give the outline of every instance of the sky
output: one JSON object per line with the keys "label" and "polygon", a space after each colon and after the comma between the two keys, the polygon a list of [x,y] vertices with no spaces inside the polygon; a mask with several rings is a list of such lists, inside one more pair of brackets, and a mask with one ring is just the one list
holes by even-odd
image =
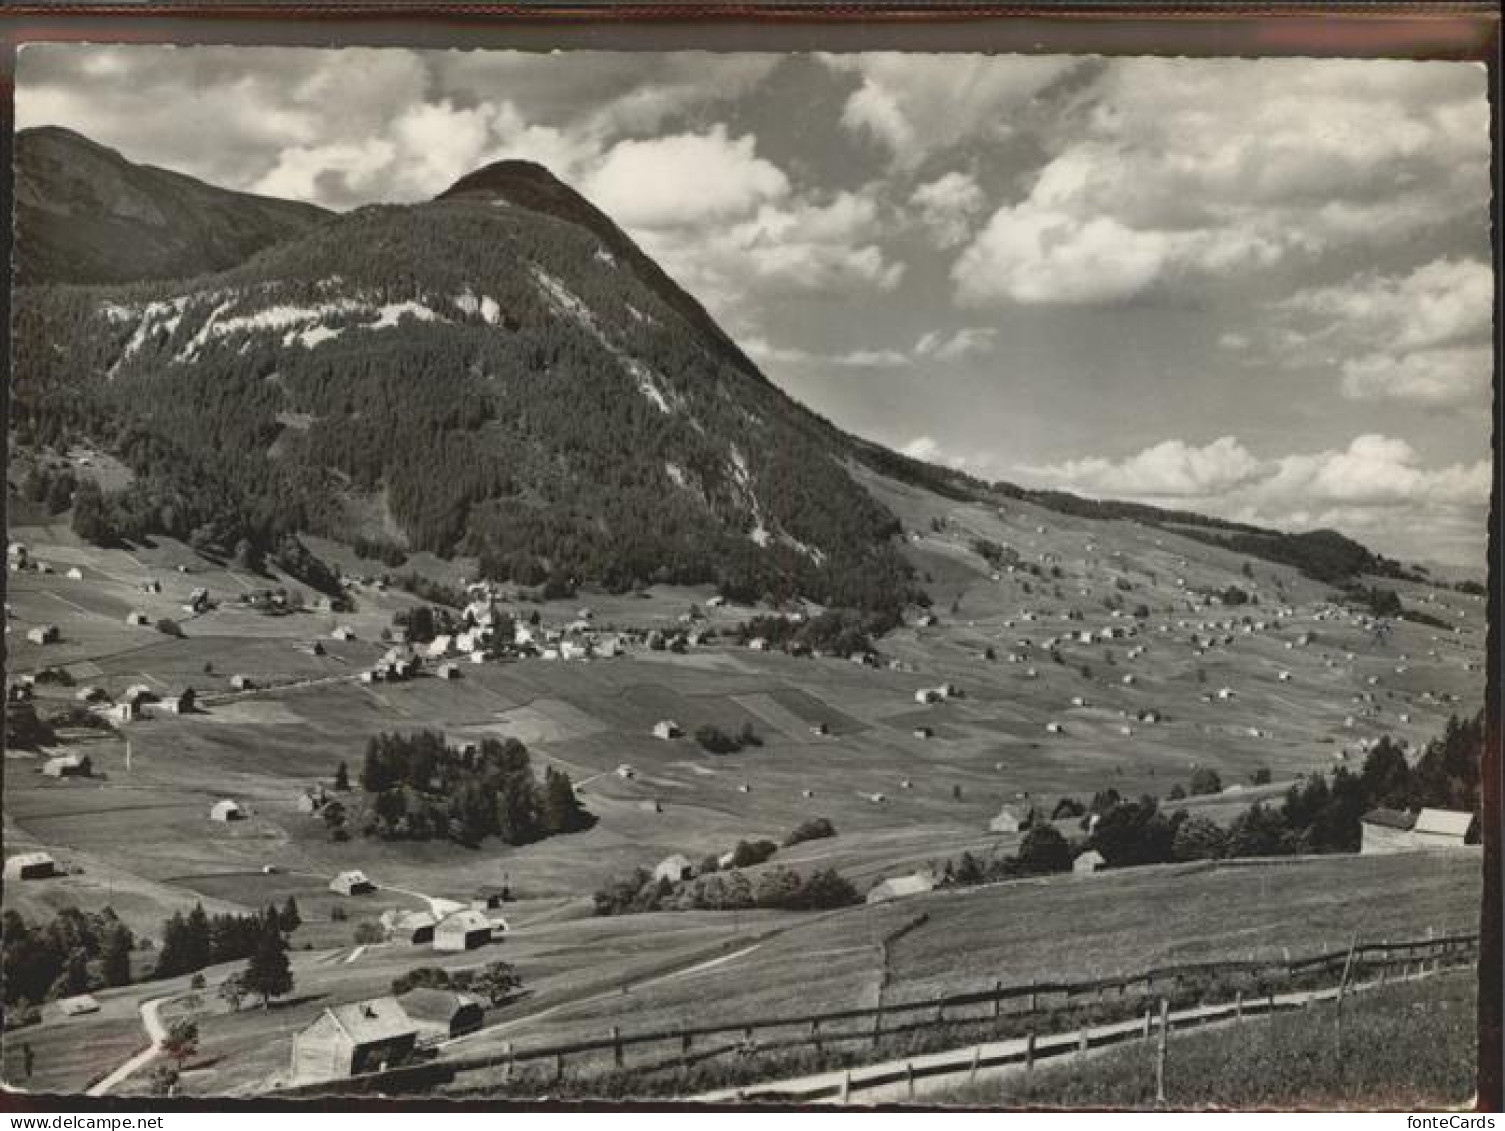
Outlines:
{"label": "sky", "polygon": [[334,207],[429,199],[470,169],[507,156],[539,160],[605,210],[711,311],[777,385],[843,427],[908,453],[991,479],[1141,501],[1291,529],[1332,527],[1401,559],[1483,568],[1489,491],[1493,281],[1488,244],[1489,122],[1484,67],[1472,63],[1357,60],[878,54],[552,53],[58,45],[27,45],[17,64],[18,125],[66,125],[126,155],[230,187]]}

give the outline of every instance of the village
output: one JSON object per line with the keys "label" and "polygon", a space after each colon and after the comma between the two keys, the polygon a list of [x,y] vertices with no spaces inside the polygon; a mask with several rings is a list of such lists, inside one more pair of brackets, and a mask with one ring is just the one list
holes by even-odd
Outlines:
{"label": "village", "polygon": [[[45,727],[41,741],[7,749],[5,907],[33,920],[63,907],[118,914],[145,947],[173,912],[247,913],[294,898],[302,921],[288,938],[297,999],[268,1012],[233,1008],[177,977],[48,1001],[24,1038],[53,1086],[150,1089],[145,1063],[105,1078],[61,1049],[93,1038],[127,1051],[165,1010],[196,1023],[200,1056],[173,1086],[192,1092],[261,1092],[374,1072],[431,1054],[555,1028],[648,1022],[683,987],[726,986],[812,929],[823,915],[775,910],[673,911],[599,918],[591,894],[637,867],[671,890],[710,876],[829,869],[856,893],[848,918],[946,906],[946,861],[1016,854],[1032,828],[1055,827],[1071,854],[1056,885],[1128,882],[1092,845],[1094,795],[1148,796],[1223,826],[1310,776],[1358,769],[1384,738],[1417,755],[1453,716],[1471,716],[1482,696],[1483,599],[1449,586],[1386,580],[1412,618],[1379,615],[1297,571],[1138,523],[1076,519],[1029,504],[961,504],[876,478],[869,485],[900,517],[934,603],[865,648],[828,655],[798,633],[823,615],[819,606],[744,607],[703,589],[581,594],[552,599],[466,577],[464,563],[414,558],[456,601],[442,609],[346,551],[339,597],[307,593],[289,578],[252,576],[172,543],[110,551],[80,545],[63,526],[14,527],[7,556],[8,730]],[[538,767],[567,774],[592,827],[519,847],[404,842],[361,832],[362,794],[351,784],[368,736],[435,729],[462,760],[492,740],[517,740]],[[1343,880],[1324,897],[1393,936],[1468,920],[1477,890],[1477,827],[1471,813],[1377,809],[1364,815],[1360,853],[1300,865]],[[444,984],[387,993],[386,983],[422,965],[470,976],[500,960],[525,986],[491,997]],[[1283,949],[1294,931],[1272,902],[1249,925]],[[828,992],[862,994],[870,960],[855,955]],[[1020,952],[1003,930],[991,977],[1007,977]],[[831,831],[790,845],[785,834],[816,817]],[[772,616],[789,626],[777,643],[747,628]],[[1394,897],[1397,874],[1431,893],[1424,901]],[[980,889],[1008,915],[1008,882]],[[770,845],[739,873],[741,843]],[[1095,954],[1091,966],[1128,964],[1129,957]],[[1142,882],[1181,883],[1149,867]]]}

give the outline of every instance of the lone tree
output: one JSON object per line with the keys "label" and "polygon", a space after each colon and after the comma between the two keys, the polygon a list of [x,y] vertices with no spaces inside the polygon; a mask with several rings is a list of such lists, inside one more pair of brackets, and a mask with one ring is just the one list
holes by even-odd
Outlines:
{"label": "lone tree", "polygon": [[334,777],[333,787],[336,791],[347,792],[351,789],[348,773],[348,768],[346,762],[342,761],[339,764]]}
{"label": "lone tree", "polygon": [[492,1005],[499,1005],[510,995],[522,986],[522,980],[512,965],[504,961],[496,961],[477,972],[470,981],[469,991],[484,998]]}
{"label": "lone tree", "polygon": [[162,1052],[173,1060],[179,1071],[185,1061],[197,1053],[198,1049],[199,1031],[195,1022],[185,1019],[174,1023],[170,1028],[162,1043]]}
{"label": "lone tree", "polygon": [[275,916],[268,916],[263,922],[259,939],[241,979],[247,993],[261,996],[263,1008],[269,1008],[271,998],[287,995],[293,989],[293,980],[287,955],[287,945]]}

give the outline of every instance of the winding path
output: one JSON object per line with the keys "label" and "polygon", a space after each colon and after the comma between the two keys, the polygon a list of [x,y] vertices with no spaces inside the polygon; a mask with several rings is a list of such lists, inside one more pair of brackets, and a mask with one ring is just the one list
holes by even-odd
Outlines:
{"label": "winding path", "polygon": [[160,997],[144,1001],[140,1007],[141,1020],[151,1041],[148,1047],[117,1068],[86,1091],[87,1096],[101,1096],[106,1094],[155,1058],[159,1053],[168,1031],[160,1019],[160,1006],[170,998]]}

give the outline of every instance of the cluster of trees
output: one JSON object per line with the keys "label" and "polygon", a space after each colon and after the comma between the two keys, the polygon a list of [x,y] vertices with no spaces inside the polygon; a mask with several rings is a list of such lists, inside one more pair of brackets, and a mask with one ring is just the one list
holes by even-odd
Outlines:
{"label": "cluster of trees", "polygon": [[854,886],[834,869],[820,869],[803,875],[783,866],[773,866],[752,879],[739,868],[707,873],[676,883],[664,878],[655,879],[647,869],[639,868],[629,876],[609,883],[594,894],[595,913],[602,916],[656,911],[776,909],[793,910],[825,910],[854,905],[862,898]]}
{"label": "cluster of trees", "polygon": [[1291,785],[1279,805],[1257,802],[1245,810],[1226,829],[1207,818],[1178,810],[1167,816],[1150,796],[1127,802],[1110,789],[1095,797],[1090,812],[1099,815],[1088,841],[1114,867],[1184,860],[1257,857],[1314,853],[1351,853],[1360,850],[1362,815],[1377,807],[1411,811],[1428,806],[1480,814],[1480,756],[1483,749],[1483,712],[1468,721],[1450,718],[1443,734],[1430,743],[1412,765],[1402,747],[1386,736],[1373,747],[1357,774],[1342,766],[1330,775],[1315,773]]}
{"label": "cluster of trees", "polygon": [[3,943],[0,947],[0,971],[8,1028],[14,1020],[25,1022],[38,1019],[35,1007],[44,1001],[71,996],[103,987],[125,985],[132,981],[132,953],[136,947],[135,936],[110,908],[91,914],[72,907],[62,909],[45,925],[30,924],[13,909],[3,912]]}
{"label": "cluster of trees", "polygon": [[[797,654],[821,653],[844,657],[873,651],[873,638],[887,632],[900,622],[900,613],[865,613],[853,610],[829,609],[813,617],[798,619],[776,615],[755,616],[740,624],[736,630],[739,641],[744,644],[753,639],[762,638],[772,647]],[[927,596],[919,603],[927,608],[931,602]]]}
{"label": "cluster of trees", "polygon": [[390,986],[393,996],[400,996],[416,988],[446,989],[478,996],[493,1006],[501,1004],[521,988],[524,982],[513,964],[498,960],[476,969],[448,970],[442,967],[416,967],[394,978]]}
{"label": "cluster of trees", "polygon": [[492,835],[513,846],[530,843],[546,837],[579,831],[594,825],[594,819],[580,804],[567,773],[548,767],[541,781],[533,772],[527,747],[515,739],[483,739],[477,746],[459,750],[448,745],[440,732],[420,731],[409,734],[380,734],[369,739],[359,777],[361,788],[371,796],[370,817],[363,831],[387,839],[419,840],[445,838],[473,847]]}
{"label": "cluster of trees", "polygon": [[416,606],[409,609],[398,609],[392,616],[393,625],[405,630],[407,640],[415,645],[431,642],[436,636],[456,633],[463,630],[464,624],[460,616],[450,609],[432,606]]}
{"label": "cluster of trees", "polygon": [[703,724],[695,730],[694,736],[699,745],[709,753],[723,755],[736,753],[748,747],[759,747],[763,745],[763,740],[756,732],[751,722],[744,722],[741,728],[734,734],[725,732],[713,724]]}
{"label": "cluster of trees", "polygon": [[210,917],[198,903],[187,914],[176,912],[164,922],[161,945],[153,973],[154,978],[165,978],[197,971],[211,965],[250,957],[259,945],[266,923],[272,921],[283,934],[294,932],[302,921],[295,899],[290,895],[282,908],[269,905],[263,913],[249,915],[217,914]]}
{"label": "cluster of trees", "polygon": [[811,840],[835,837],[837,833],[833,823],[826,817],[815,817],[804,821],[793,829],[784,840],[784,847],[790,847]]}
{"label": "cluster of trees", "polygon": [[961,887],[1010,879],[1070,871],[1072,864],[1072,849],[1066,837],[1050,824],[1036,822],[1025,830],[1017,853],[982,857],[967,851],[954,860],[948,859],[941,867],[940,886]]}

